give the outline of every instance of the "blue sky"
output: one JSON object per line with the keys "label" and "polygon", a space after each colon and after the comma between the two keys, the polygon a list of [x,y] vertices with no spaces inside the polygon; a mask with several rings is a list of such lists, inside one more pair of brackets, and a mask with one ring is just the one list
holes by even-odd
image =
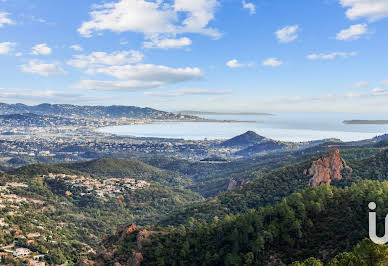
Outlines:
{"label": "blue sky", "polygon": [[105,0],[62,1],[42,0],[0,0],[0,101],[11,103],[19,102],[33,104],[45,102],[93,105],[100,104],[105,105],[116,104],[146,106],[167,110],[211,110],[234,111],[388,112],[388,33],[388,0],[195,0]]}

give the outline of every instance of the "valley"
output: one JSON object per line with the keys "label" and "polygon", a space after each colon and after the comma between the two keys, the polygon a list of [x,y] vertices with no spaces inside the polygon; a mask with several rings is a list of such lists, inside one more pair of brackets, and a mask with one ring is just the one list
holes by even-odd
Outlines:
{"label": "valley", "polygon": [[[362,195],[385,203],[388,177],[387,160],[388,137],[384,135],[360,141],[344,142],[338,139],[326,139],[304,142],[290,142],[273,140],[250,131],[226,140],[205,140],[201,141],[128,137],[101,134],[87,129],[82,125],[71,124],[71,132],[65,130],[74,113],[67,111],[74,109],[81,113],[76,106],[69,107],[45,105],[46,116],[41,114],[43,107],[27,108],[29,115],[7,114],[1,123],[14,128],[13,133],[1,134],[0,223],[0,259],[4,265],[180,265],[196,265],[200,262],[205,265],[300,265],[311,257],[325,263],[341,258],[343,252],[359,252],[359,245],[374,246],[366,240],[365,219],[360,209],[348,209],[347,217],[357,222],[334,235],[327,228],[342,228],[349,220],[337,219],[339,203],[354,207],[357,201],[361,205],[366,202]],[[154,118],[158,111],[139,110],[140,114],[131,114],[130,118],[140,121],[149,115]],[[94,112],[77,117],[77,121],[92,121],[101,114]],[[354,231],[357,225],[360,230],[340,245],[336,244],[344,235]],[[360,198],[350,199],[351,194],[358,194]],[[63,130],[64,134],[58,134],[56,130]],[[163,113],[163,117],[175,115]],[[334,217],[324,223],[326,217]],[[9,112],[17,112],[10,107]],[[197,119],[191,117],[181,119]]]}

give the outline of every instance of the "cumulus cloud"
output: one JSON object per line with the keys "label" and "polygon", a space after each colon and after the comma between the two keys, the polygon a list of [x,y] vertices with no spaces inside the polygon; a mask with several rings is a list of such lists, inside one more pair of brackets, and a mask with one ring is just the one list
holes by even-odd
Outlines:
{"label": "cumulus cloud", "polygon": [[297,25],[293,25],[291,26],[287,26],[275,32],[276,37],[277,37],[279,42],[284,43],[288,43],[293,41],[297,39],[298,37],[299,26]]}
{"label": "cumulus cloud", "polygon": [[33,47],[31,53],[34,55],[48,55],[52,53],[52,49],[49,47],[48,47],[46,43],[41,43],[43,44],[38,44]]}
{"label": "cumulus cloud", "polygon": [[308,59],[313,60],[331,60],[335,59],[339,57],[346,58],[357,55],[357,52],[349,52],[351,53],[343,52],[334,52],[332,53],[326,54],[320,53],[322,54],[311,54],[307,56]]}
{"label": "cumulus cloud", "polygon": [[350,26],[348,29],[345,29],[339,32],[336,37],[337,40],[345,40],[343,41],[355,40],[359,39],[361,36],[368,33],[368,25],[366,24],[358,24]]}
{"label": "cumulus cloud", "polygon": [[233,90],[219,90],[217,91],[205,89],[181,89],[179,90],[173,90],[166,92],[145,92],[144,94],[149,96],[168,97],[176,97],[190,95],[224,95],[231,94]]}
{"label": "cumulus cloud", "polygon": [[[72,103],[76,102],[85,103],[85,101],[94,101],[102,96],[96,96],[84,95],[77,92],[66,91],[52,90],[36,90],[21,88],[0,88],[0,99],[3,99],[5,101],[18,101],[28,102],[32,104],[36,104],[44,102],[68,103],[71,101]],[[108,96],[104,95],[101,101],[106,99]]]}
{"label": "cumulus cloud", "polygon": [[13,50],[16,45],[16,43],[10,42],[3,42],[1,43],[0,44],[0,55],[3,55],[8,54]]}
{"label": "cumulus cloud", "polygon": [[382,83],[383,85],[388,86],[388,80],[384,80]]}
{"label": "cumulus cloud", "polygon": [[375,21],[384,18],[388,16],[388,0],[340,0],[341,5],[346,8],[348,8],[346,12],[346,16],[350,19],[355,20],[353,19],[366,18],[371,21]]}
{"label": "cumulus cloud", "polygon": [[276,67],[280,66],[284,64],[285,63],[281,61],[276,58],[269,58],[265,60],[262,63],[263,66],[267,66]]}
{"label": "cumulus cloud", "polygon": [[384,96],[388,95],[388,90],[387,90],[377,87],[378,88],[374,88],[371,93],[374,96]]}
{"label": "cumulus cloud", "polygon": [[255,64],[251,63],[241,63],[236,59],[234,59],[229,61],[226,63],[226,67],[227,66],[231,68],[239,68],[248,66],[252,66]]}
{"label": "cumulus cloud", "polygon": [[360,81],[353,84],[354,89],[355,88],[363,88],[369,86],[369,82],[365,81]]}
{"label": "cumulus cloud", "polygon": [[140,0],[121,0],[117,2],[111,2],[100,5],[95,5],[93,10],[90,14],[91,20],[84,22],[78,30],[80,34],[86,37],[91,37],[94,32],[108,30],[116,32],[124,32],[128,31],[135,32],[140,32],[149,36],[157,34],[173,35],[185,33],[196,33],[208,35],[218,39],[221,35],[218,30],[207,26],[214,18],[214,14],[218,4],[217,0],[174,0],[173,4],[168,1],[159,0],[155,2]]}
{"label": "cumulus cloud", "polygon": [[71,98],[77,97],[82,95],[75,93],[61,91],[49,90],[33,90],[29,89],[13,88],[0,88],[0,98],[5,98],[24,99],[28,99],[35,98],[40,100],[43,98],[47,99],[60,98],[66,97]]}
{"label": "cumulus cloud", "polygon": [[103,74],[115,77],[116,78],[124,80],[130,80],[147,81],[151,82],[156,81],[160,82],[164,84],[169,84],[191,80],[197,80],[202,78],[202,71],[198,68],[172,68],[164,66],[148,64],[141,64],[137,65],[129,65],[115,66],[96,68],[93,73]]}
{"label": "cumulus cloud", "polygon": [[76,55],[70,60],[66,63],[74,67],[81,68],[91,68],[98,67],[104,65],[119,65],[135,63],[142,61],[144,55],[137,51],[132,50],[128,51],[117,51],[112,53],[100,52],[94,52],[88,55]]}
{"label": "cumulus cloud", "polygon": [[248,9],[250,14],[252,15],[256,14],[256,6],[252,3],[248,3],[244,0],[242,2],[242,4],[244,9]]}
{"label": "cumulus cloud", "polygon": [[8,17],[9,15],[9,13],[5,12],[0,12],[0,28],[1,28],[5,25],[11,25],[15,23]]}
{"label": "cumulus cloud", "polygon": [[77,84],[72,87],[78,89],[95,90],[104,91],[132,91],[157,88],[163,84],[157,81],[140,81],[136,80],[118,81],[112,81],[92,80],[82,80]]}
{"label": "cumulus cloud", "polygon": [[232,68],[236,68],[243,67],[244,65],[239,63],[237,59],[234,59],[229,61],[225,64],[229,67]]}
{"label": "cumulus cloud", "polygon": [[103,74],[120,79],[116,81],[86,80],[83,80],[74,86],[75,88],[101,90],[140,90],[156,88],[165,85],[174,84],[176,83],[201,79],[203,75],[199,68],[173,68],[148,64],[141,64],[137,65],[132,65],[112,66],[96,68],[89,72],[89,74]]}
{"label": "cumulus cloud", "polygon": [[83,51],[83,48],[79,45],[72,45],[69,47],[75,51]]}
{"label": "cumulus cloud", "polygon": [[21,66],[21,70],[24,72],[28,73],[37,74],[43,76],[61,75],[65,75],[66,73],[58,64],[54,63],[44,63],[40,61],[36,60],[32,60],[28,62],[30,63]]}
{"label": "cumulus cloud", "polygon": [[157,48],[161,49],[180,48],[190,46],[192,43],[191,39],[190,39],[186,37],[184,37],[177,39],[167,38],[163,39],[157,38],[152,38],[151,41],[148,41],[144,43],[144,48]]}

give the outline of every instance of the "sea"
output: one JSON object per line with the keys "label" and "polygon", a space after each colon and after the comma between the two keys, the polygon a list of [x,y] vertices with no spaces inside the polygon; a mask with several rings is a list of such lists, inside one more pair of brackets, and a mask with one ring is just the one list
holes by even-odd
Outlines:
{"label": "sea", "polygon": [[364,124],[360,125],[348,124],[343,123],[344,120],[388,120],[388,114],[380,114],[364,113],[360,114],[352,113],[312,113],[275,113],[271,116],[255,115],[241,115],[237,114],[229,115],[216,114],[206,115],[198,115],[203,118],[222,121],[227,120],[232,120],[238,122],[160,122],[149,124],[142,124],[108,127],[97,129],[101,132],[125,136],[166,138],[170,138],[190,140],[219,139],[228,139],[244,133],[248,131],[253,131],[262,136],[276,140],[298,142],[334,138],[344,141],[353,141],[373,138],[373,137],[388,133],[388,125],[376,125]]}

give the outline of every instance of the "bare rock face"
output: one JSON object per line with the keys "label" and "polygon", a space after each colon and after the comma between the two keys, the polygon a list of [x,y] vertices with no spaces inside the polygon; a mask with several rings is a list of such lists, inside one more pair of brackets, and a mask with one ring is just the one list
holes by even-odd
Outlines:
{"label": "bare rock face", "polygon": [[237,186],[237,181],[233,180],[235,179],[230,179],[228,187],[227,191],[228,190],[232,190],[236,188]]}
{"label": "bare rock face", "polygon": [[332,149],[328,154],[317,160],[313,162],[311,167],[307,173],[312,176],[310,183],[311,186],[314,187],[322,185],[330,185],[333,180],[340,180],[343,178],[342,174],[342,170],[348,169],[349,174],[346,178],[351,176],[352,170],[341,157],[338,149]]}
{"label": "bare rock face", "polygon": [[78,264],[78,266],[94,266],[96,265],[94,261],[89,261],[91,260],[83,259],[85,260],[81,260]]}
{"label": "bare rock face", "polygon": [[142,244],[143,240],[147,239],[151,234],[151,232],[147,230],[143,230],[139,232],[137,236],[137,247],[139,250],[142,249]]}
{"label": "bare rock face", "polygon": [[124,239],[134,232],[135,232],[137,227],[136,224],[132,224],[132,225],[126,228],[123,232],[121,236],[121,239]]}
{"label": "bare rock face", "polygon": [[235,189],[248,183],[250,181],[246,179],[242,179],[235,181],[237,180],[231,179],[230,180],[228,186],[228,187],[227,191]]}
{"label": "bare rock face", "polygon": [[134,254],[131,260],[130,266],[140,266],[142,261],[143,261],[143,255],[140,253],[138,252]]}

